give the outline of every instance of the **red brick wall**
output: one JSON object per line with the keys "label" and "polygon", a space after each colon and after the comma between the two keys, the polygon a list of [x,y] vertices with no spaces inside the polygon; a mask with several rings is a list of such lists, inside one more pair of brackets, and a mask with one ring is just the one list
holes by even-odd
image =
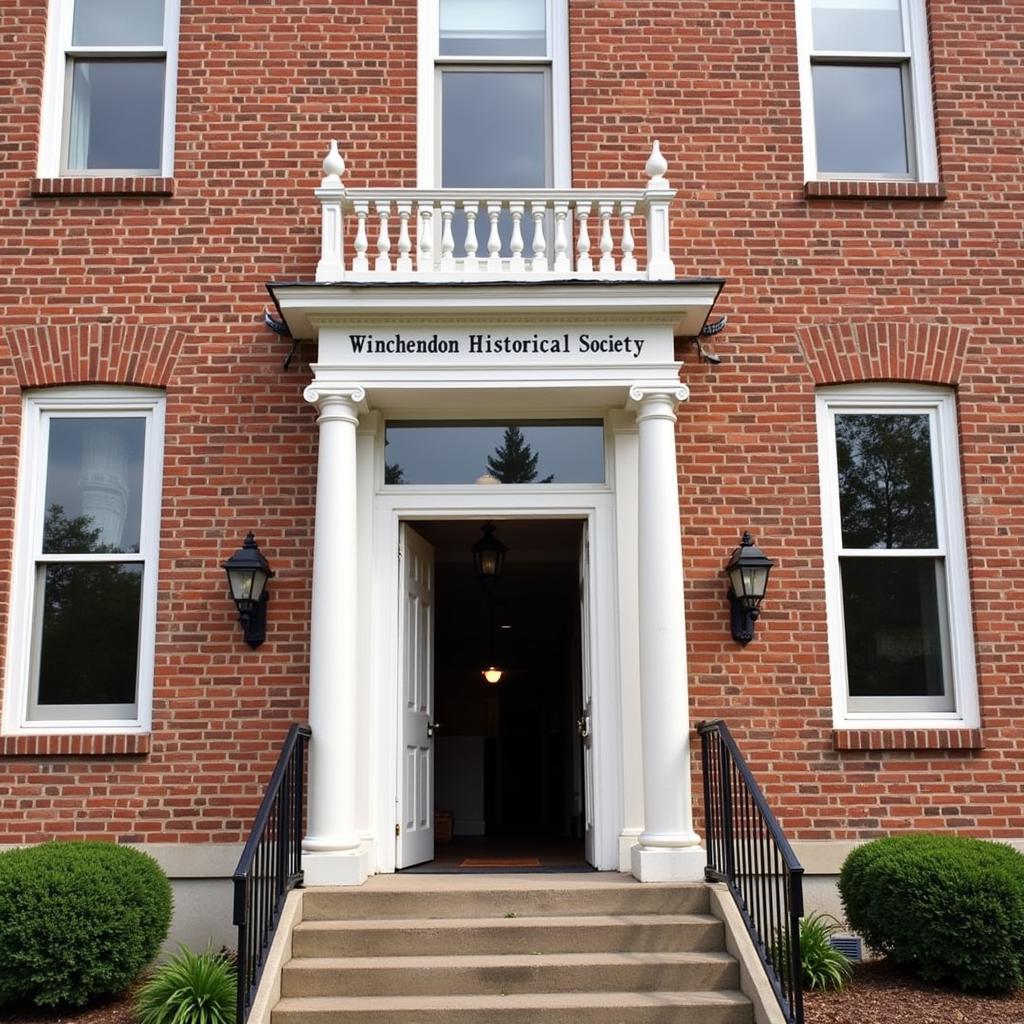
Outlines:
{"label": "red brick wall", "polygon": [[[807,196],[804,184],[792,2],[571,0],[572,147],[575,185],[639,185],[651,138],[659,137],[678,196],[673,208],[674,256],[680,273],[722,275],[729,280],[719,306],[730,325],[713,343],[722,365],[699,363],[691,345],[680,349],[692,397],[679,414],[679,452],[693,715],[729,720],[790,833],[803,838],[852,838],[912,827],[967,828],[986,836],[1024,836],[1021,632],[1019,539],[1024,533],[1021,394],[1024,389],[1020,157],[1023,7],[1010,1],[930,6],[937,135],[944,199]],[[288,722],[304,717],[316,437],[313,412],[300,399],[311,348],[282,372],[286,343],[261,326],[266,280],[311,279],[318,254],[318,219],[312,196],[327,139],[340,139],[351,185],[415,184],[416,3],[412,0],[334,4],[183,2],[174,182],[154,183],[159,194],[50,196],[35,178],[46,3],[21,0],[0,6],[0,112],[4,129],[0,190],[5,255],[0,292],[0,631],[6,626],[22,386],[88,380],[166,382],[167,418],[153,733],[146,751],[102,756],[86,752],[0,756],[0,844],[73,834],[146,841],[233,841],[241,838]],[[846,749],[833,737],[826,638],[814,402],[817,383],[878,378],[942,382],[957,387],[982,724],[981,738],[953,749]],[[243,646],[219,565],[251,527],[275,568],[271,637],[255,654]],[[742,650],[730,640],[722,567],[745,527],[778,563],[755,641]]]}

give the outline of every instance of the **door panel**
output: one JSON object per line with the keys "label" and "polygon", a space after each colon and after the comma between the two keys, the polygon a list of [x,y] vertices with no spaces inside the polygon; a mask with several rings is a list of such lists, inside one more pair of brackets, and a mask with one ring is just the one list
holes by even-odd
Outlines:
{"label": "door panel", "polygon": [[401,736],[401,801],[397,850],[397,868],[406,867],[433,859],[433,810],[434,792],[432,739],[430,725],[434,711],[434,548],[409,525],[402,523],[401,528],[401,593],[400,618],[402,691]]}

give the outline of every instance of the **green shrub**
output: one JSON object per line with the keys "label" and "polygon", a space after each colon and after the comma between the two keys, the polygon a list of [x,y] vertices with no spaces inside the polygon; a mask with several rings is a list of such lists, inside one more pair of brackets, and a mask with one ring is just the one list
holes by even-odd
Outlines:
{"label": "green shrub", "polygon": [[171,915],[171,890],[167,878],[153,859],[128,847],[98,842],[53,842],[34,847],[0,853],[0,1003],[27,1000],[40,1007],[82,1006],[100,997],[120,994],[153,958],[167,934]]}
{"label": "green shrub", "polygon": [[962,837],[921,833],[880,839],[853,850],[842,867],[839,886],[848,922],[873,949],[916,971],[928,982],[952,982],[965,989],[1014,989],[1024,984],[1024,856],[1005,845]]}
{"label": "green shrub", "polygon": [[197,954],[182,946],[177,956],[158,969],[137,995],[137,1005],[140,1024],[234,1024],[236,993],[235,971],[229,955],[208,951]]}

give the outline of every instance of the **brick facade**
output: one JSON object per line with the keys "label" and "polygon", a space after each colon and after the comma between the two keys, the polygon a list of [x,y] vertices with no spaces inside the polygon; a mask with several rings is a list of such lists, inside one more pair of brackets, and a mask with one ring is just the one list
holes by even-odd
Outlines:
{"label": "brick facade", "polygon": [[[711,341],[721,365],[699,361],[692,344],[679,349],[692,397],[679,410],[678,441],[692,716],[728,720],[789,834],[797,838],[850,840],[911,828],[960,828],[981,836],[1024,839],[1021,627],[1017,596],[1024,578],[1018,547],[1024,528],[1022,286],[1020,144],[1023,8],[1006,0],[973,5],[929,3],[940,186],[805,186],[792,3],[570,0],[572,184],[599,187],[639,181],[645,141],[659,137],[678,196],[672,212],[673,251],[679,273],[727,278],[717,312],[729,315],[728,329]],[[342,139],[350,186],[416,184],[416,2],[182,2],[174,178],[76,182],[37,178],[36,162],[47,12],[44,0],[23,0],[0,9],[4,159],[0,177],[5,272],[0,285],[0,632],[8,619],[22,389],[74,383],[129,383],[166,389],[167,412],[152,735],[133,739],[4,740],[0,746],[0,845],[69,836],[137,842],[236,842],[242,840],[287,725],[305,716],[316,447],[314,412],[301,398],[315,350],[308,345],[282,370],[288,344],[262,326],[266,281],[311,279],[318,255],[318,219],[311,195],[328,138]],[[875,380],[936,383],[956,388],[982,729],[905,734],[888,730],[849,736],[832,729],[814,401],[816,385]],[[271,637],[256,653],[243,647],[219,566],[252,527],[275,568]],[[755,641],[743,649],[730,641],[722,567],[744,528],[777,562]]]}

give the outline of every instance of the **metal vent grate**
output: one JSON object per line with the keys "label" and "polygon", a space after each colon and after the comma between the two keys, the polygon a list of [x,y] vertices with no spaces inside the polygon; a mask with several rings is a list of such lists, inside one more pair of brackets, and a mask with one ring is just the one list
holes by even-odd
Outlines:
{"label": "metal vent grate", "polygon": [[854,962],[860,962],[862,959],[862,941],[859,937],[851,936],[832,936],[829,940],[831,946],[843,954],[848,959]]}

